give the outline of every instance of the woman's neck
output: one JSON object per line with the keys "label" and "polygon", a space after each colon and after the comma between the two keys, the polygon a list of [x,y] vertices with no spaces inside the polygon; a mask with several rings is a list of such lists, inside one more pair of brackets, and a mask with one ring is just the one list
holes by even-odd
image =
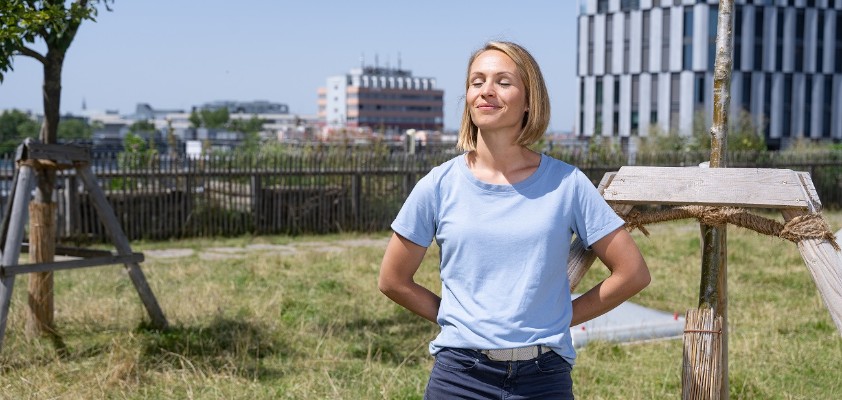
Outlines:
{"label": "woman's neck", "polygon": [[487,183],[500,184],[513,184],[525,179],[537,169],[540,163],[540,155],[523,146],[516,144],[511,136],[497,135],[484,135],[480,132],[477,136],[476,150],[469,152],[467,156],[467,164],[476,178]]}

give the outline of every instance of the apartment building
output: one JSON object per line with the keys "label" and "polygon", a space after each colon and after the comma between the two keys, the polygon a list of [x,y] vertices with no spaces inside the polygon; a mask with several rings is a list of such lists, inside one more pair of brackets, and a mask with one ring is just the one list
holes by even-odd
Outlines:
{"label": "apartment building", "polygon": [[[578,95],[575,133],[580,136],[603,135],[623,138],[647,135],[651,125],[689,135],[695,115],[703,115],[710,121],[713,107],[713,73],[719,0],[582,0],[578,20]],[[842,141],[842,0],[735,0],[734,13],[733,69],[730,89],[732,118],[741,110],[748,111],[763,130],[769,148],[785,147],[790,140],[801,137]]]}

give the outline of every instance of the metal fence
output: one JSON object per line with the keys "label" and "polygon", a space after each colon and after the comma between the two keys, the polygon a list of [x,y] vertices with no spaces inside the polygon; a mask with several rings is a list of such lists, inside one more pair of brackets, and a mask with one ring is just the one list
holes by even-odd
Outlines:
{"label": "metal fence", "polygon": [[[201,158],[102,156],[94,157],[93,169],[129,239],[164,239],[203,236],[229,236],[247,234],[290,234],[353,231],[374,231],[387,229],[414,184],[433,167],[454,156],[454,152],[432,152],[410,155],[357,151],[352,152],[332,151],[316,151],[258,157],[235,153]],[[806,153],[729,153],[729,167],[784,168],[809,172],[825,208],[842,208],[842,150]],[[58,236],[65,241],[107,241],[107,235],[88,196],[71,170],[60,172],[55,198],[58,205]],[[579,149],[562,150],[551,151],[552,156],[577,166],[596,183],[606,173],[627,165],[672,166],[695,166],[708,159],[707,153],[687,153],[638,154],[631,158],[622,154],[600,154]],[[0,193],[4,202],[14,174],[14,163],[10,155],[0,159]]]}

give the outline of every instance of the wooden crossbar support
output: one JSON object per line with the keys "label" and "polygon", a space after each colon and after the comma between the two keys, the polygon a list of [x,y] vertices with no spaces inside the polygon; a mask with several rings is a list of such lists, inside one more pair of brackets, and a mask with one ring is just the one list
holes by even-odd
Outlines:
{"label": "wooden crossbar support", "polygon": [[[150,317],[153,326],[160,329],[166,328],[168,323],[138,264],[144,260],[143,253],[133,253],[127,238],[91,169],[89,150],[82,146],[42,144],[27,140],[18,149],[18,167],[0,231],[0,243],[3,247],[0,256],[0,350],[3,343],[15,276],[19,274],[83,268],[116,264],[124,265]],[[23,242],[24,229],[28,215],[27,208],[36,177],[34,168],[75,168],[77,174],[82,180],[107,231],[117,250],[117,254],[101,250],[57,247],[54,254],[78,257],[82,259],[31,264],[17,265],[22,250],[29,250],[29,245]]]}
{"label": "wooden crossbar support", "polygon": [[76,269],[99,266],[142,262],[145,256],[141,253],[133,253],[128,255],[112,255],[106,256],[85,258],[73,260],[59,261],[44,263],[35,263],[22,265],[4,266],[0,265],[0,276],[7,276],[37,272],[46,272],[62,270]]}
{"label": "wooden crossbar support", "polygon": [[[779,209],[786,221],[803,214],[815,214],[821,212],[821,203],[808,173],[782,169],[707,168],[685,167],[622,167],[619,171],[606,173],[600,185],[603,196],[621,216],[627,214],[632,206],[639,204],[658,205],[691,205],[722,206]],[[799,251],[838,330],[842,334],[842,254],[836,251],[828,241],[816,239],[806,239],[798,243]],[[594,259],[577,238],[571,246],[568,267],[568,276],[573,287],[590,266]]]}

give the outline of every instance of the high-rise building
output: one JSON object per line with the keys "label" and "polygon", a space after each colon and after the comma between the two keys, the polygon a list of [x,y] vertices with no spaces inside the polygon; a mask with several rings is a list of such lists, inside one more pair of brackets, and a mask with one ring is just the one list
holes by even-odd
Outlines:
{"label": "high-rise building", "polygon": [[[713,107],[713,76],[719,8],[719,0],[582,0],[578,22],[578,91],[576,133],[583,136],[600,135],[627,137],[647,134],[650,126],[654,124],[667,131],[674,130],[686,135],[691,133],[694,116],[704,115],[709,123]],[[842,140],[842,0],[736,0],[734,7],[733,47],[730,113],[733,119],[740,110],[748,111],[763,131],[770,148],[785,146],[788,140],[801,137]]]}
{"label": "high-rise building", "polygon": [[328,127],[368,127],[375,131],[401,132],[407,129],[434,130],[441,130],[443,126],[443,91],[435,87],[435,79],[431,78],[413,77],[411,71],[394,68],[369,67],[351,69],[346,75],[328,77],[326,87],[319,89],[319,115]]}

